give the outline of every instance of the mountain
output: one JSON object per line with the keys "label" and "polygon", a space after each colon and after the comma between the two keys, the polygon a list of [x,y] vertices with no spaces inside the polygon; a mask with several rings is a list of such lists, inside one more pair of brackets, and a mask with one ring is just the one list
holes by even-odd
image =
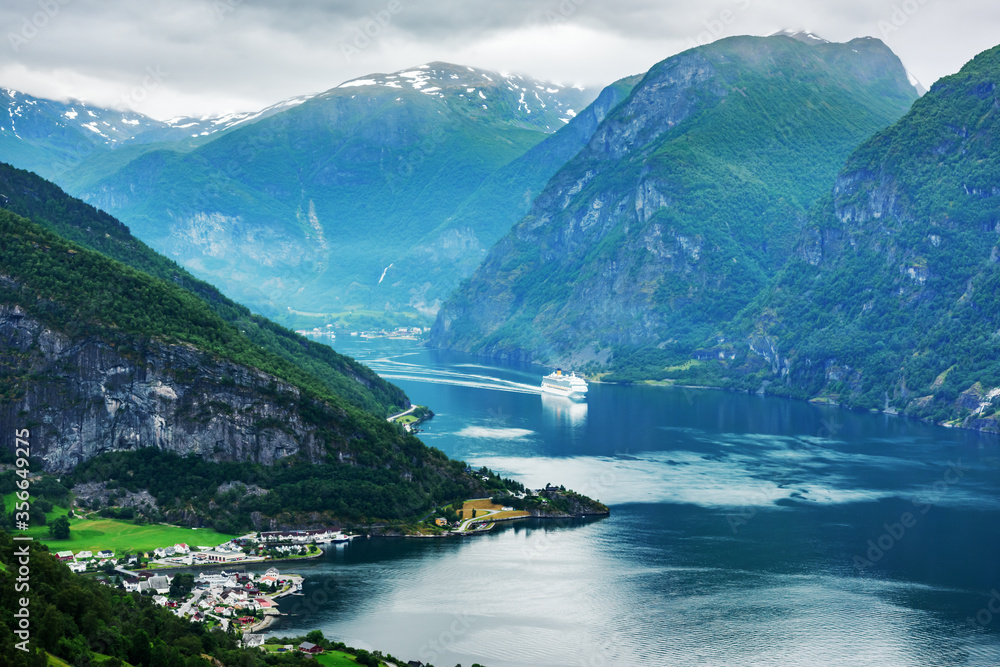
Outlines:
{"label": "mountain", "polygon": [[154,147],[166,145],[175,150],[189,150],[210,138],[239,125],[267,117],[306,101],[311,95],[294,97],[254,113],[234,113],[216,116],[181,117],[160,121],[133,111],[99,107],[80,100],[57,101],[39,98],[11,89],[0,89],[0,159],[19,168],[31,170],[47,179],[57,179],[66,187],[77,187],[108,175],[124,164]]}
{"label": "mountain", "polygon": [[[615,106],[624,99],[641,77],[634,76],[624,78],[604,88],[596,100],[569,120],[565,126],[486,179],[449,218],[408,251],[406,255],[392,266],[398,281],[407,284],[406,276],[422,276],[428,266],[450,265],[454,270],[454,275],[434,287],[437,294],[446,295],[456,287],[458,278],[470,276],[484,259],[490,246],[510,230],[528,210],[533,200],[552,176],[587,144],[600,123]],[[476,239],[473,243],[442,244],[441,239]],[[425,312],[430,315],[436,311],[436,307]]]}
{"label": "mountain", "polygon": [[783,36],[791,38],[810,45],[821,44],[829,44],[829,41],[807,30],[800,30],[784,29],[775,33],[770,36]]}
{"label": "mountain", "polygon": [[293,326],[331,322],[429,322],[442,299],[484,257],[487,248],[520,216],[560,163],[559,159],[541,160],[512,181],[492,180],[503,194],[486,196],[493,208],[479,216],[464,209],[498,173],[571,121],[592,97],[588,92],[512,75],[443,63],[433,63],[390,74],[373,74],[347,82],[276,114],[242,124],[188,151],[164,146],[143,153],[96,179],[69,178],[73,193],[126,221],[137,236],[237,300]]}
{"label": "mountain", "polygon": [[[482,469],[475,474],[385,418],[389,406],[409,405],[402,392],[357,363],[251,314],[136,241],[118,221],[63,193],[35,175],[0,164],[0,324],[0,423],[13,426],[0,432],[0,460],[13,461],[15,424],[30,431],[33,468],[60,474],[63,482],[140,496],[148,500],[143,519],[214,527],[223,532],[348,522],[406,524],[436,506],[467,498],[522,491],[523,486]],[[607,513],[600,504],[565,493],[567,513]]]}
{"label": "mountain", "polygon": [[98,252],[140,271],[183,288],[199,298],[228,325],[237,329],[254,344],[298,367],[306,370],[328,390],[357,406],[382,417],[410,405],[401,389],[383,380],[368,368],[322,344],[307,340],[257,315],[222,295],[216,288],[195,278],[172,261],[161,256],[133,236],[128,228],[111,216],[67,195],[56,186],[35,175],[0,163],[0,208],[30,219],[37,224],[81,246]]}
{"label": "mountain", "polygon": [[[316,474],[340,490],[335,497],[310,502],[312,511],[402,519],[438,497],[470,488],[461,467],[385,420],[352,404],[366,389],[362,382],[383,386],[381,394],[401,393],[349,359],[331,355],[359,377],[343,374],[339,386],[358,385],[360,390],[345,396],[331,388],[334,367],[321,376],[260,344],[214,312],[213,306],[173,280],[160,279],[60,236],[38,224],[4,209],[0,217],[0,422],[21,424],[36,434],[31,453],[43,461],[45,470],[67,473],[81,463],[119,451],[133,452],[152,447],[165,453],[202,458],[209,467],[230,463],[236,474],[247,466],[293,466],[297,483]],[[53,219],[74,219],[72,207],[38,187],[26,191],[46,203],[46,211]],[[112,221],[78,230],[111,245],[129,244],[128,236],[111,237]],[[180,480],[192,464],[177,464],[170,477]],[[220,521],[239,522],[235,514],[215,517]],[[382,501],[365,496],[382,488]],[[9,433],[1,443],[12,451]],[[145,253],[121,249],[142,259]],[[323,356],[315,352],[315,368]]]}
{"label": "mountain", "polygon": [[996,410],[1000,403],[1000,158],[1000,46],[978,55],[957,74],[942,79],[897,123],[868,140],[850,156],[831,189],[811,215],[783,273],[737,321],[726,340],[700,351],[699,359],[728,360],[696,363],[687,377],[700,376],[716,383],[833,402],[859,408],[888,410],[958,426],[998,431]]}
{"label": "mountain", "polygon": [[92,106],[80,101],[61,102],[36,98],[11,89],[1,89],[0,97],[0,159],[50,178],[66,172],[96,153],[104,153],[130,141],[136,136],[157,127],[158,122],[139,114]]}
{"label": "mountain", "polygon": [[600,124],[586,146],[550,180],[526,216],[492,249],[483,264],[439,312],[430,344],[494,356],[579,366],[593,363],[595,369],[655,366],[693,348],[750,303],[787,261],[810,206],[827,190],[850,151],[874,133],[901,117],[917,97],[898,58],[879,40],[864,38],[841,45],[780,35],[766,38],[737,36],[687,51],[655,65]]}

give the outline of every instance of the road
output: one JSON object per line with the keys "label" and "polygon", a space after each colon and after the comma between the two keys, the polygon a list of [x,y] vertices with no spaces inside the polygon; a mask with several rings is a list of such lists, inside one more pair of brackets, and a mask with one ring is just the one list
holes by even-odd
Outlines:
{"label": "road", "polygon": [[387,421],[392,422],[399,418],[411,413],[419,406],[413,405],[410,409],[387,418]]}

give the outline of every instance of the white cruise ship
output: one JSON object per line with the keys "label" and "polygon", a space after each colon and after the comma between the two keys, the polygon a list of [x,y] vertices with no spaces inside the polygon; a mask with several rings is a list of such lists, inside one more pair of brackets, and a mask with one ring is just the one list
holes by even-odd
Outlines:
{"label": "white cruise ship", "polygon": [[586,381],[572,372],[568,375],[564,374],[560,369],[544,377],[542,381],[541,388],[545,392],[563,396],[576,397],[581,397],[585,395],[588,389]]}

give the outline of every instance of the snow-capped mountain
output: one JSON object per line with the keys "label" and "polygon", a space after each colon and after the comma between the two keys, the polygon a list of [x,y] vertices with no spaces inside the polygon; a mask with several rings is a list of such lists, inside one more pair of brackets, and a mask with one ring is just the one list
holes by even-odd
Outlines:
{"label": "snow-capped mountain", "polygon": [[[594,93],[526,77],[436,61],[390,73],[375,73],[349,80],[320,94],[293,99],[255,114],[210,119],[178,118],[167,121],[173,131],[186,135],[179,147],[159,143],[144,154],[134,145],[69,183],[72,193],[120,217],[141,238],[259,311],[281,316],[288,325],[309,324],[315,313],[342,313],[358,307],[397,323],[428,317],[457,281],[471,273],[489,246],[524,214],[531,201],[566,158],[580,148],[596,121],[581,122]],[[570,133],[550,151],[538,145],[564,129]],[[532,150],[531,165],[514,164]],[[122,159],[129,151],[138,153],[126,163]]]}
{"label": "snow-capped mountain", "polygon": [[807,30],[799,30],[783,29],[770,36],[786,36],[804,43],[812,45],[823,44],[830,44],[831,42]]}
{"label": "snow-capped mountain", "polygon": [[416,92],[446,101],[453,109],[475,114],[494,116],[490,111],[502,113],[510,123],[519,123],[532,129],[554,132],[564,125],[593,99],[594,94],[586,90],[534,79],[525,75],[504,73],[441,62],[431,62],[420,66],[387,74],[372,74],[347,81],[319,96],[330,97],[343,94],[345,90],[381,87],[399,90],[401,94]]}
{"label": "snow-capped mountain", "polygon": [[58,101],[37,98],[12,89],[0,89],[0,133],[4,136],[25,140],[48,139],[59,136],[79,132],[93,143],[111,145],[124,143],[149,130],[163,126],[161,122],[135,112],[115,110],[92,105],[80,100]]}
{"label": "snow-capped mountain", "polygon": [[164,125],[186,137],[205,137],[276,114],[303,103],[316,96],[316,92],[287,99],[256,112],[240,112],[218,115],[208,115],[199,117],[183,116],[174,117],[163,121]]}
{"label": "snow-capped mountain", "polygon": [[258,111],[196,117],[180,117],[162,121],[134,111],[108,108],[75,99],[62,101],[39,98],[10,88],[0,88],[0,160],[70,186],[63,176],[106,152],[129,147],[128,157],[135,157],[155,146],[172,145],[181,150],[189,150],[233,128],[247,125],[302,104],[316,95],[311,94],[293,97]]}

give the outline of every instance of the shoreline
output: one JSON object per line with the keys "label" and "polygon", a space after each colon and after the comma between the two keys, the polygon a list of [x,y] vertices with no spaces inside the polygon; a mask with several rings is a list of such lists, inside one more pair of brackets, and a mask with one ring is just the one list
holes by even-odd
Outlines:
{"label": "shoreline", "polygon": [[833,400],[822,397],[802,398],[782,394],[714,386],[690,385],[681,384],[667,380],[638,380],[634,382],[613,382],[593,380],[598,383],[617,386],[641,385],[655,387],[716,391],[754,395],[806,403],[817,406],[835,408],[859,414],[867,414],[891,416],[942,428],[960,430],[987,436],[1000,437],[1000,430],[986,430],[950,424],[912,416],[893,409],[869,409],[852,407]]}
{"label": "shoreline", "polygon": [[208,568],[231,568],[249,565],[268,565],[272,563],[308,560],[318,558],[325,554],[321,548],[320,553],[303,556],[262,560],[238,561],[223,563],[211,562],[213,563],[200,563],[189,565],[183,565],[147,568],[128,571],[133,573],[148,572],[162,572],[180,570],[186,570]]}
{"label": "shoreline", "polygon": [[264,631],[276,622],[279,617],[278,615],[268,615],[258,623],[242,631],[243,635],[254,634]]}
{"label": "shoreline", "polygon": [[533,515],[501,518],[492,520],[493,525],[489,529],[461,531],[450,531],[438,534],[421,534],[375,535],[376,537],[414,539],[442,539],[457,538],[472,535],[490,534],[497,523],[535,519],[548,520],[586,519],[596,517],[606,517],[611,515],[610,510],[606,512],[574,515],[543,515],[539,516]]}

